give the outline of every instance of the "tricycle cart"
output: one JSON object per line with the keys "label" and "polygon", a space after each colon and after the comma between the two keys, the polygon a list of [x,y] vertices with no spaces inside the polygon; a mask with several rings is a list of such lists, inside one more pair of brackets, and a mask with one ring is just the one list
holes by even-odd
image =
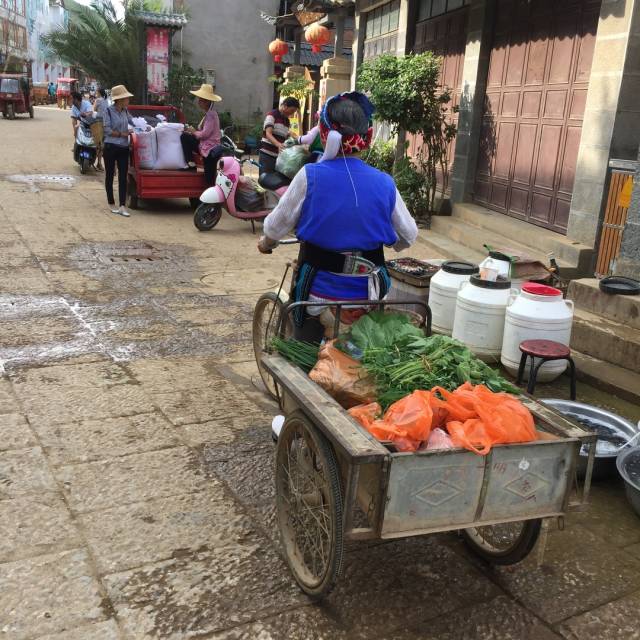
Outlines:
{"label": "tricycle cart", "polygon": [[[165,170],[142,169],[140,165],[137,136],[134,132],[132,138],[127,195],[128,205],[131,209],[138,209],[140,199],[188,198],[194,209],[199,203],[199,197],[206,187],[203,173],[199,171]],[[158,123],[157,116],[162,114],[168,122],[179,122],[184,124],[185,118],[181,110],[172,106],[130,105],[128,109],[132,117],[143,117],[152,125]]]}
{"label": "tricycle cart", "polygon": [[27,75],[21,74],[0,74],[0,111],[4,117],[13,120],[17,114],[28,114],[30,118],[34,118],[34,103],[32,81]]}
{"label": "tricycle cart", "polygon": [[[138,209],[140,199],[150,200],[154,199],[187,198],[194,209],[200,205],[200,196],[208,186],[202,171],[166,170],[142,169],[140,165],[137,138],[135,132],[132,136],[131,157],[129,167],[128,190],[128,206],[132,209]],[[131,105],[127,108],[132,117],[144,117],[150,125],[154,126],[158,124],[158,115],[164,116],[167,122],[174,122],[185,123],[185,117],[181,110],[172,106]],[[230,154],[238,155],[242,153],[225,134],[221,143],[226,149],[225,155]],[[202,164],[201,156],[193,155],[197,164]]]}
{"label": "tricycle cart", "polygon": [[77,92],[79,87],[78,79],[74,78],[60,77],[57,79],[56,92],[57,107],[65,110],[72,104],[71,96],[71,92]]}
{"label": "tricycle cart", "polygon": [[[276,294],[266,294],[256,308],[262,318],[254,317],[254,342],[260,374],[274,378],[268,388],[276,393],[286,419],[277,443],[275,471],[277,518],[287,563],[302,590],[314,599],[327,596],[341,574],[345,541],[399,538],[448,531],[458,531],[472,551],[493,564],[514,564],[528,555],[543,532],[539,548],[541,562],[549,520],[562,519],[570,508],[581,509],[587,504],[596,436],[530,397],[523,395],[523,402],[533,414],[541,438],[534,442],[494,446],[486,457],[461,449],[426,450],[413,453],[394,453],[361,427],[341,406],[302,371],[282,357],[259,349],[267,347],[274,332],[284,334],[291,325],[287,316],[301,303],[286,303]],[[575,470],[581,445],[589,447],[587,471],[583,486],[578,488]],[[399,300],[392,303],[372,303],[379,307],[408,304]],[[338,316],[343,303],[337,302]]]}

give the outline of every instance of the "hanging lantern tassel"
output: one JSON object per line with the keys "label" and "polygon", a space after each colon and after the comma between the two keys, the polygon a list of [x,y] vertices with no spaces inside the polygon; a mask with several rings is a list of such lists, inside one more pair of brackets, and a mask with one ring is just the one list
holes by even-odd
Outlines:
{"label": "hanging lantern tassel", "polygon": [[273,57],[276,63],[281,63],[283,56],[289,52],[289,48],[287,43],[280,39],[276,39],[269,44],[268,49],[270,53]]}
{"label": "hanging lantern tassel", "polygon": [[321,53],[323,46],[329,43],[331,39],[331,33],[329,29],[317,23],[315,23],[305,28],[305,40],[312,45],[312,53]]}

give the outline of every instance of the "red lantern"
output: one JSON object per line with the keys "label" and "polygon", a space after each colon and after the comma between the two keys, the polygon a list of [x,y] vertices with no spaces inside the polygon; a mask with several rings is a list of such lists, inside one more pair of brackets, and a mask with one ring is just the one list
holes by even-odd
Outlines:
{"label": "red lantern", "polygon": [[270,53],[273,57],[275,62],[277,63],[281,62],[283,56],[289,52],[289,48],[287,43],[280,39],[276,39],[270,43],[268,49]]}
{"label": "red lantern", "polygon": [[315,23],[305,28],[305,40],[312,45],[312,52],[319,53],[322,51],[322,47],[330,42],[331,38],[331,32],[325,27],[316,23]]}

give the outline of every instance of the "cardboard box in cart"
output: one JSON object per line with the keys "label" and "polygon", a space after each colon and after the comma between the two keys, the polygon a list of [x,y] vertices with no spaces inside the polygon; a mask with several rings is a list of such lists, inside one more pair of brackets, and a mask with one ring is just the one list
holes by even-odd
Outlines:
{"label": "cardboard box in cart", "polygon": [[[391,300],[415,300],[426,305],[428,302],[430,279],[438,270],[444,260],[419,260],[410,257],[387,260],[387,266],[392,282],[392,287],[386,299]],[[395,306],[394,309],[403,309],[424,315],[424,308],[420,304]]]}

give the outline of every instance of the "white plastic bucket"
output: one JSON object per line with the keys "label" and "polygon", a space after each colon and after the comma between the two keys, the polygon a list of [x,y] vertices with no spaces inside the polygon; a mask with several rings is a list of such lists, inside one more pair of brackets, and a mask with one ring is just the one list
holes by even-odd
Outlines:
{"label": "white plastic bucket", "polygon": [[[522,341],[536,339],[553,340],[569,347],[573,317],[573,301],[563,300],[561,291],[552,287],[528,282],[523,285],[520,294],[509,298],[506,312],[501,361],[505,368],[515,376],[517,373],[521,357],[519,346]],[[564,359],[546,363],[540,368],[537,380],[542,382],[554,380],[566,370],[567,363]],[[525,370],[525,377],[529,376],[529,365]]]}
{"label": "white plastic bucket", "polygon": [[471,263],[458,261],[445,261],[440,269],[432,278],[430,284],[428,303],[432,313],[432,331],[436,333],[451,335],[454,322],[457,295],[462,283],[469,281],[470,276],[479,271],[478,266]]}
{"label": "white plastic bucket", "polygon": [[463,283],[457,295],[455,315],[452,337],[462,342],[472,350],[476,356],[488,362],[499,362],[502,348],[506,309],[509,297],[518,293],[512,288],[509,280],[501,278],[496,281],[483,280],[478,275],[473,275],[468,283]]}

